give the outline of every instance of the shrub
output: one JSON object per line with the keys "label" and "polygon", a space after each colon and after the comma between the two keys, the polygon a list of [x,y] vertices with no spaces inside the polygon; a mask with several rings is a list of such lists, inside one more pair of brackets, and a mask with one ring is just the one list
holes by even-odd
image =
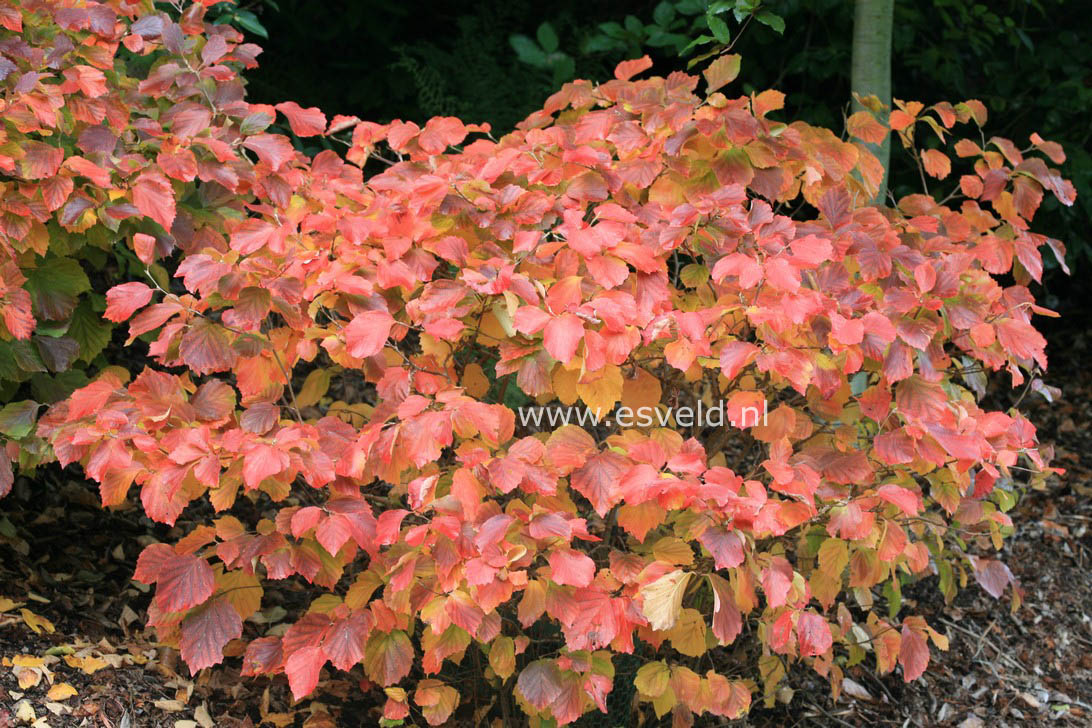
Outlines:
{"label": "shrub", "polygon": [[[747,712],[754,692],[769,699],[791,663],[802,662],[840,687],[844,670],[872,654],[876,670],[916,679],[945,638],[900,605],[903,585],[933,573],[948,597],[972,575],[997,597],[1012,578],[1002,563],[972,551],[971,542],[1002,543],[1017,489],[1052,472],[1031,424],[1018,413],[983,410],[984,372],[1006,369],[1015,384],[1037,385],[1046,343],[1030,323],[1038,308],[1025,284],[1041,274],[1040,237],[1028,229],[1045,189],[1072,203],[1072,188],[1037,155],[1063,161],[1059,147],[1034,136],[1029,149],[979,135],[987,114],[980,103],[898,104],[890,123],[921,166],[923,191],[886,208],[868,203],[883,171],[864,146],[889,132],[866,111],[848,118],[849,140],[806,124],[773,120],[783,98],[776,90],[732,99],[721,91],[738,73],[739,57],[719,57],[702,75],[633,80],[648,59],[624,62],[609,83],[568,83],[513,133],[497,141],[452,117],[379,125],[279,103],[295,135],[345,139],[346,153],[296,154],[288,137],[266,132],[275,109],[246,102],[235,69],[255,56],[230,29],[202,24],[202,5],[189,5],[179,23],[143,5],[118,3],[110,26],[136,62],[154,54],[146,78],[122,90],[129,116],[118,120],[122,153],[100,161],[132,183],[92,198],[94,215],[131,198],[117,229],[148,265],[159,261],[174,277],[127,281],[107,292],[106,320],[129,323],[130,342],[146,337],[151,364],[134,376],[115,366],[48,412],[38,427],[62,464],[80,463],[109,506],[122,503],[135,485],[149,517],[173,525],[189,504],[208,502],[219,515],[176,542],[146,547],[134,576],[156,587],[148,620],[194,671],[217,664],[274,581],[290,580],[314,599],[286,628],[246,627],[245,674],[285,675],[297,699],[314,691],[324,668],[363,669],[364,683],[385,690],[384,720],[394,724],[418,710],[431,725],[448,721],[472,678],[490,682],[506,717],[514,698],[536,725],[565,724],[605,704],[616,681],[612,656],[634,652],[641,664],[632,681],[641,700],[686,726],[696,712],[735,717]],[[724,402],[737,427],[572,425],[536,434],[514,415],[516,405],[556,402],[600,409]],[[951,176],[950,148],[967,169],[940,202],[927,188]],[[761,425],[740,417],[749,406],[769,411]],[[915,132],[931,134],[937,148],[917,152]],[[980,143],[954,137],[958,125],[969,126]],[[90,4],[71,10],[92,17],[106,6]]]}
{"label": "shrub", "polygon": [[[175,196],[182,202],[195,192],[195,179],[207,179],[208,165],[199,170],[192,146],[207,143],[195,138],[212,117],[207,107],[185,100],[201,86],[221,105],[242,88],[237,82],[218,91],[208,84],[232,71],[213,64],[217,47],[233,45],[231,60],[253,66],[258,47],[236,44],[242,37],[228,26],[213,27],[202,80],[192,77],[162,91],[155,86],[172,78],[148,78],[148,67],[155,62],[164,74],[184,71],[167,61],[185,39],[180,35],[159,43],[162,18],[150,14],[135,24],[132,16],[150,10],[150,3],[85,3],[32,0],[0,3],[0,80],[4,93],[0,140],[0,397],[5,402],[0,421],[0,497],[12,488],[12,463],[27,472],[51,456],[48,446],[33,434],[40,410],[89,382],[84,370],[101,370],[108,363],[102,352],[111,342],[113,323],[103,320],[104,291],[117,280],[147,273],[166,285],[170,275],[158,262],[185,233],[189,208],[175,216]],[[199,6],[192,6],[182,26],[202,30]],[[136,238],[135,249],[117,242],[123,236]]]}

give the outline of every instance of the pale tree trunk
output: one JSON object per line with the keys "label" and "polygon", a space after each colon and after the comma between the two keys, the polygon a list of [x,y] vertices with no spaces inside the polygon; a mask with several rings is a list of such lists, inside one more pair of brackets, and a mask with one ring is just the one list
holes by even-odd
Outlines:
{"label": "pale tree trunk", "polygon": [[[874,95],[889,108],[891,104],[891,65],[893,10],[894,0],[856,0],[851,65],[851,91],[861,96]],[[886,195],[890,152],[890,135],[881,145],[868,145],[883,165],[884,179],[879,188],[875,201],[882,202]],[[861,106],[854,101],[854,111],[861,110]],[[885,112],[883,122],[887,121]]]}

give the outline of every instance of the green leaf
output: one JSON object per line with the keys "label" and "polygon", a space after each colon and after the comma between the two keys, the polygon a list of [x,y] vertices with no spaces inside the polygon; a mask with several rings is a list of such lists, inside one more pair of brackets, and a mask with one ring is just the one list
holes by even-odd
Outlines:
{"label": "green leaf", "polygon": [[509,37],[509,43],[515,51],[520,61],[532,66],[539,68],[546,68],[548,64],[546,55],[540,47],[530,38],[524,35],[518,34],[514,34]]}
{"label": "green leaf", "polygon": [[67,333],[79,343],[80,349],[79,360],[89,363],[104,349],[109,342],[114,328],[92,309],[90,301],[85,300],[78,306],[71,319]]}
{"label": "green leaf", "polygon": [[685,55],[695,48],[695,47],[709,43],[715,40],[712,36],[703,34],[695,38],[682,50],[681,55]]}
{"label": "green leaf", "polygon": [[566,54],[555,54],[555,57],[551,59],[551,64],[553,71],[553,80],[555,86],[559,86],[568,81],[572,80],[575,75],[575,60]]}
{"label": "green leaf", "polygon": [[240,125],[240,133],[246,136],[248,136],[260,133],[270,126],[273,121],[269,114],[261,112],[255,112],[245,117]]}
{"label": "green leaf", "polygon": [[544,22],[538,27],[536,35],[539,44],[544,51],[548,54],[557,51],[559,47],[559,38],[549,22]]}
{"label": "green leaf", "polygon": [[626,31],[621,24],[612,21],[599,24],[600,30],[609,37],[618,40],[623,40],[626,36]]}
{"label": "green leaf", "polygon": [[33,431],[40,405],[36,402],[31,400],[9,403],[0,410],[0,433],[15,439],[20,439],[27,436]]}
{"label": "green leaf", "polygon": [[238,10],[233,13],[232,19],[232,23],[264,39],[269,39],[268,32],[258,19],[254,13],[248,10]]}
{"label": "green leaf", "polygon": [[72,258],[57,257],[48,258],[39,265],[26,273],[27,280],[23,287],[31,294],[34,310],[42,318],[54,321],[62,321],[68,318],[76,306],[78,295],[90,289],[90,282],[78,261]]}
{"label": "green leaf", "polygon": [[31,390],[36,399],[51,404],[59,401],[67,397],[76,389],[89,383],[88,377],[82,370],[72,369],[54,375],[44,374],[34,374],[31,383]]}
{"label": "green leaf", "polygon": [[707,14],[706,19],[710,30],[717,41],[724,44],[730,43],[731,39],[730,31],[726,22],[715,15],[711,14]]}
{"label": "green leaf", "polygon": [[653,18],[656,24],[666,28],[675,18],[676,11],[673,5],[665,0],[657,5],[653,12]]}
{"label": "green leaf", "polygon": [[785,21],[781,16],[766,10],[758,12],[755,16],[755,19],[762,24],[766,25],[779,34],[783,34],[785,27]]}

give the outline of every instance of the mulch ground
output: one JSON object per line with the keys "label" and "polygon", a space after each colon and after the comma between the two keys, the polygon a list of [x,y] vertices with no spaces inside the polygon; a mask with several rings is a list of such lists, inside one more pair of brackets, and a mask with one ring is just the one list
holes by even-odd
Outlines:
{"label": "mulch ground", "polygon": [[[141,625],[150,594],[130,579],[137,555],[145,543],[172,538],[169,530],[146,521],[137,510],[105,512],[97,506],[97,494],[86,484],[52,471],[42,476],[51,482],[19,483],[14,494],[0,501],[0,727],[173,728],[239,728],[262,725],[324,728],[377,725],[376,703],[349,680],[328,681],[320,698],[293,705],[284,680],[240,679],[238,658],[192,678],[173,650],[158,646]],[[1052,331],[1049,382],[1063,390],[1063,400],[1051,404],[1032,394],[1020,404],[1040,429],[1041,440],[1056,443],[1056,463],[1069,471],[1042,491],[1027,492],[1011,514],[1017,530],[1000,555],[1018,579],[1023,599],[1014,613],[1007,598],[997,602],[972,583],[947,605],[929,578],[904,592],[906,606],[950,638],[950,651],[936,652],[924,678],[907,686],[897,674],[877,679],[868,669],[849,669],[846,692],[835,702],[821,679],[801,669],[791,673],[780,704],[768,709],[758,703],[746,720],[714,725],[757,726],[938,726],[942,727],[1092,726],[1092,436],[1085,423],[1092,421],[1092,342],[1083,330]],[[265,617],[275,622],[298,595],[270,591]],[[602,716],[594,724],[632,726],[631,717]]]}

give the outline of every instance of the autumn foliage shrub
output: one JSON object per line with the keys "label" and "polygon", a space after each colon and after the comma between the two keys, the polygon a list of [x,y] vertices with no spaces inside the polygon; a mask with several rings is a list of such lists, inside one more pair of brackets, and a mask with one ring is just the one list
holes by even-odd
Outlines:
{"label": "autumn foliage shrub", "polygon": [[[244,674],[285,675],[297,699],[315,691],[324,670],[350,671],[383,702],[384,719],[469,720],[469,680],[493,685],[497,719],[520,707],[535,725],[564,724],[605,705],[618,680],[612,658],[633,652],[641,666],[626,678],[649,709],[685,727],[699,714],[739,717],[799,662],[827,678],[837,693],[846,667],[863,662],[913,681],[947,639],[901,605],[902,587],[932,574],[947,597],[973,577],[998,597],[1012,577],[982,546],[1000,547],[1018,489],[1052,472],[1032,426],[1019,412],[983,409],[985,373],[1004,370],[1015,384],[1035,385],[1046,360],[1027,283],[1041,274],[1040,246],[1062,247],[1028,229],[1045,190],[1072,204],[1073,188],[1045,161],[1062,162],[1061,148],[1034,136],[1028,149],[983,134],[987,113],[980,103],[897,104],[889,124],[920,167],[922,191],[883,206],[869,203],[884,173],[865,145],[892,132],[866,110],[848,117],[847,135],[775,118],[784,98],[775,90],[737,98],[724,91],[739,72],[739,57],[721,56],[702,73],[637,80],[648,59],[621,63],[613,81],[568,83],[514,132],[500,139],[451,117],[379,125],[286,104],[249,104],[237,72],[257,55],[230,27],[205,25],[202,4],[187,5],[179,18],[143,2],[69,2],[4,5],[5,131],[35,138],[4,146],[7,338],[25,342],[31,325],[18,271],[33,264],[18,248],[34,230],[106,225],[149,271],[106,292],[105,319],[127,323],[132,350],[154,364],[132,372],[114,365],[47,412],[37,427],[62,464],[79,463],[111,507],[136,494],[151,519],[173,525],[191,503],[208,502],[218,515],[172,544],[152,544],[141,553],[135,579],[156,586],[148,620],[194,671],[220,663],[229,642],[245,636]],[[697,405],[766,409],[765,421],[621,428],[606,423],[531,433],[513,414],[518,405],[580,404],[595,408]],[[310,607],[284,625],[244,624],[281,580],[309,594]],[[268,127],[279,111],[296,137],[321,137],[334,148],[308,158]]]}

